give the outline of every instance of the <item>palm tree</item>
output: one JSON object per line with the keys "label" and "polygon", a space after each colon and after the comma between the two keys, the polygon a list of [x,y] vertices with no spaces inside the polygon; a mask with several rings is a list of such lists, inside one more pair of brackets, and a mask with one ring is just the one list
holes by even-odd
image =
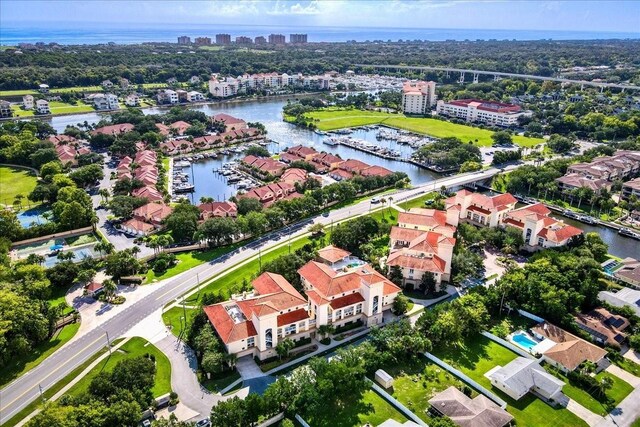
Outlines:
{"label": "palm tree", "polygon": [[101,188],[98,193],[101,197],[103,201],[108,202],[108,198],[110,197],[110,193],[108,189],[104,188]]}
{"label": "palm tree", "polygon": [[141,251],[141,250],[138,246],[133,246],[130,250],[132,255],[137,258],[137,253],[138,255]]}
{"label": "palm tree", "polygon": [[328,335],[333,333],[335,331],[335,327],[332,325],[326,324],[324,324],[318,327],[318,334],[323,338],[324,338]]}
{"label": "palm tree", "polygon": [[225,356],[225,361],[231,370],[235,369],[235,367],[237,363],[238,358],[236,354],[229,354]]}
{"label": "palm tree", "polygon": [[214,201],[213,197],[210,197],[204,196],[200,198],[200,203],[204,204],[207,203],[212,203]]}
{"label": "palm tree", "polygon": [[14,203],[13,201],[14,206],[17,206],[17,211],[21,210],[22,205],[22,201],[24,197],[22,194],[17,194],[14,199]]}
{"label": "palm tree", "polygon": [[107,300],[110,301],[117,291],[117,286],[115,282],[112,280],[108,279],[103,282],[103,287]]}
{"label": "palm tree", "polygon": [[101,254],[110,254],[112,253],[114,249],[114,245],[111,243],[106,241],[102,241],[97,243],[93,248]]}
{"label": "palm tree", "polygon": [[70,260],[75,258],[75,253],[73,252],[59,252],[57,256],[58,259],[63,261]]}

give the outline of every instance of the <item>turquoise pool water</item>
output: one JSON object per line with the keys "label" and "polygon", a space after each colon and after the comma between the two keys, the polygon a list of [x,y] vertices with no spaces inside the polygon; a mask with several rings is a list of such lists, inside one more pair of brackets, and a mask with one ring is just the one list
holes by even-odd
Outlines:
{"label": "turquoise pool water", "polygon": [[521,332],[516,334],[512,335],[512,340],[519,345],[524,348],[528,350],[529,350],[538,344],[534,341],[528,337],[525,333]]}

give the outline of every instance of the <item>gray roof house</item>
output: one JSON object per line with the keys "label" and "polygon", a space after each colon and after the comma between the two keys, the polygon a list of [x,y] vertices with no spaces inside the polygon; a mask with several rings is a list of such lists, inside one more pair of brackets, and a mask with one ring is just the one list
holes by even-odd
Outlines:
{"label": "gray roof house", "polygon": [[561,393],[564,382],[545,371],[539,364],[537,360],[522,357],[518,357],[504,367],[497,366],[485,374],[485,377],[489,378],[492,384],[517,401],[529,392],[534,392],[546,399],[550,399],[557,400]]}
{"label": "gray roof house", "polygon": [[404,423],[401,423],[392,419],[389,419],[384,422],[383,423],[378,425],[378,427],[420,427],[419,425],[414,422],[409,420]]}
{"label": "gray roof house", "polygon": [[453,386],[449,387],[429,400],[432,410],[443,416],[447,416],[456,424],[461,427],[503,427],[510,424],[513,419],[513,416],[486,397],[481,394],[472,399]]}

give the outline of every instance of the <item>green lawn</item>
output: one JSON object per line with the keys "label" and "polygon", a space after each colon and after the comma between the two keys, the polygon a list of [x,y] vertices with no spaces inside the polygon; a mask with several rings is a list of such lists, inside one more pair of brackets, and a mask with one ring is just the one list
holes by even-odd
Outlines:
{"label": "green lawn", "polygon": [[[59,93],[82,92],[103,91],[103,88],[100,86],[77,86],[79,87],[59,88],[51,88],[50,91],[51,94]],[[20,90],[12,90],[0,91],[0,97],[13,96],[18,96],[30,94],[35,95],[39,94],[38,90],[28,89],[22,89]]]}
{"label": "green lawn", "polygon": [[70,104],[58,101],[53,101],[49,103],[51,113],[52,115],[61,114],[91,112],[95,111],[95,107],[78,100],[76,104]]}
{"label": "green lawn", "polygon": [[560,373],[556,370],[549,370],[551,373],[564,381],[563,393],[594,413],[604,416],[626,397],[634,388],[624,381],[615,376],[604,371],[595,376],[599,380],[606,377],[612,379],[614,385],[606,394],[611,402],[600,402],[586,391],[571,383],[568,378]]}
{"label": "green lawn", "polygon": [[169,269],[158,276],[151,268],[147,273],[145,283],[150,283],[159,280],[167,279],[197,266],[234,250],[244,243],[237,243],[232,245],[216,248],[205,251],[196,251],[180,253],[176,255],[178,262],[175,266]]}
{"label": "green lawn", "polygon": [[636,376],[640,376],[640,365],[626,358],[624,358],[619,362],[614,362],[615,365]]}
{"label": "green lawn", "polygon": [[184,325],[184,321],[183,318],[186,311],[187,325],[189,325],[194,317],[197,313],[197,309],[190,308],[186,308],[183,310],[182,306],[176,306],[178,307],[173,307],[162,314],[162,317],[165,325],[169,325],[172,332],[175,336],[178,336],[185,326]]}
{"label": "green lawn", "polygon": [[11,105],[11,107],[14,117],[31,117],[35,116],[34,110],[28,110],[22,109],[19,105],[15,104]]}
{"label": "green lawn", "polygon": [[[313,119],[318,129],[327,131],[344,128],[375,124],[383,124],[387,126],[403,129],[413,132],[430,135],[437,138],[450,137],[457,137],[464,142],[471,141],[480,146],[490,146],[494,142],[491,138],[492,131],[430,118],[408,117],[401,114],[394,114],[360,110],[325,109],[318,111],[310,112],[305,115]],[[524,147],[531,147],[542,143],[543,139],[525,137],[515,135],[513,139],[514,143]]]}
{"label": "green lawn", "polygon": [[458,369],[506,401],[508,405],[507,410],[515,419],[518,427],[540,427],[549,425],[549,420],[553,420],[554,427],[567,427],[588,426],[585,422],[566,409],[557,409],[553,408],[531,394],[526,395],[517,402],[499,390],[494,388],[484,374],[497,365],[504,366],[512,360],[516,358],[516,354],[494,342],[480,335],[466,341],[463,347],[451,347],[434,349],[432,353]]}
{"label": "green lawn", "polygon": [[640,427],[640,418],[639,418],[635,420],[631,425],[631,427]]}
{"label": "green lawn", "polygon": [[13,358],[11,362],[4,366],[0,372],[0,386],[4,386],[15,379],[21,376],[38,365],[71,339],[78,331],[80,323],[72,323],[58,330],[48,341],[44,342],[37,346],[26,356]]}
{"label": "green lawn", "polygon": [[27,95],[29,94],[34,95],[38,94],[38,90],[28,89],[21,89],[19,90],[8,90],[0,91],[0,97],[16,96]]}
{"label": "green lawn", "polygon": [[303,417],[307,423],[315,427],[348,427],[361,426],[369,423],[375,427],[390,418],[402,423],[407,421],[406,417],[398,411],[375,392],[371,390],[365,392],[361,400],[357,403],[344,409],[338,413],[332,412],[331,413],[325,412],[320,414]]}
{"label": "green lawn", "polygon": [[28,202],[26,198],[33,190],[36,186],[37,180],[36,176],[31,170],[4,166],[0,166],[0,204],[13,205],[14,200],[17,195],[21,195],[24,196],[23,203]]}
{"label": "green lawn", "polygon": [[237,370],[225,372],[222,376],[208,380],[201,381],[202,385],[210,391],[216,394],[237,380],[241,378],[240,374]]}
{"label": "green lawn", "polygon": [[431,192],[424,195],[414,199],[407,201],[399,203],[398,206],[406,210],[413,208],[430,208],[424,203],[428,200],[434,200],[436,195],[439,194],[436,192]]}
{"label": "green lawn", "polygon": [[[429,362],[425,358],[415,363],[399,365],[386,366],[382,368],[394,378],[394,384],[391,390],[386,390],[395,398],[427,423],[431,422],[431,418],[426,411],[430,407],[428,400],[440,392],[451,386],[460,387],[464,385],[461,381],[445,370]],[[478,395],[474,391],[473,396]]]}
{"label": "green lawn", "polygon": [[152,391],[154,397],[159,397],[171,391],[171,366],[169,360],[161,351],[144,339],[139,337],[134,337],[129,340],[110,356],[102,361],[90,371],[77,383],[69,389],[67,394],[74,396],[79,396],[86,393],[93,378],[103,371],[111,371],[119,361],[129,358],[142,356],[148,353],[155,356],[156,364],[156,371],[155,384]]}

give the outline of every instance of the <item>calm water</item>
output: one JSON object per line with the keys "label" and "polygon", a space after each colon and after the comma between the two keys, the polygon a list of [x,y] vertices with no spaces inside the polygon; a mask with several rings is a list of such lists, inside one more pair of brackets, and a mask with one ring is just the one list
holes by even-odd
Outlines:
{"label": "calm water", "polygon": [[[192,107],[209,115],[224,112],[249,121],[258,121],[264,123],[270,139],[277,141],[280,144],[272,144],[268,147],[271,152],[279,152],[282,148],[300,144],[311,146],[320,151],[327,151],[339,155],[343,158],[355,158],[370,164],[380,165],[394,171],[406,172],[414,185],[438,179],[434,174],[410,164],[384,159],[343,146],[329,146],[321,142],[324,137],[281,121],[281,112],[286,100],[271,100],[254,102],[210,104]],[[238,158],[242,155],[235,155],[193,164],[193,174],[190,173],[190,181],[195,183],[196,190],[190,197],[196,204],[201,196],[209,196],[221,201],[236,193],[236,187],[227,184],[223,177],[212,172],[223,164]],[[614,230],[604,227],[597,227],[581,223],[568,218],[562,218],[568,223],[588,232],[598,232],[608,246],[611,254],[621,257],[638,257],[640,245],[638,241],[620,235]],[[52,117],[49,122],[58,132],[62,132],[66,126],[84,122],[95,123],[104,116],[97,113],[88,113],[71,116]],[[408,150],[408,148],[391,142],[375,140],[375,131],[356,131],[352,136],[397,149]],[[143,110],[147,114],[156,114],[164,112],[162,108]],[[555,212],[553,216],[560,217]]]}
{"label": "calm water", "polygon": [[55,42],[62,44],[97,44],[111,42],[122,44],[130,44],[144,42],[176,42],[178,36],[187,35],[192,37],[201,36],[212,36],[218,33],[229,33],[234,37],[239,34],[252,37],[274,33],[288,34],[292,32],[308,33],[309,42],[344,42],[348,40],[364,41],[383,40],[424,40],[433,41],[456,40],[539,40],[543,39],[566,40],[624,39],[640,37],[639,33],[621,32],[574,31],[546,30],[506,30],[407,28],[337,27],[300,27],[237,25],[181,25],[169,24],[128,26],[115,24],[105,25],[85,25],[77,23],[59,23],[53,26],[37,25],[27,23],[4,25],[1,42],[5,45],[14,45],[18,43]]}

